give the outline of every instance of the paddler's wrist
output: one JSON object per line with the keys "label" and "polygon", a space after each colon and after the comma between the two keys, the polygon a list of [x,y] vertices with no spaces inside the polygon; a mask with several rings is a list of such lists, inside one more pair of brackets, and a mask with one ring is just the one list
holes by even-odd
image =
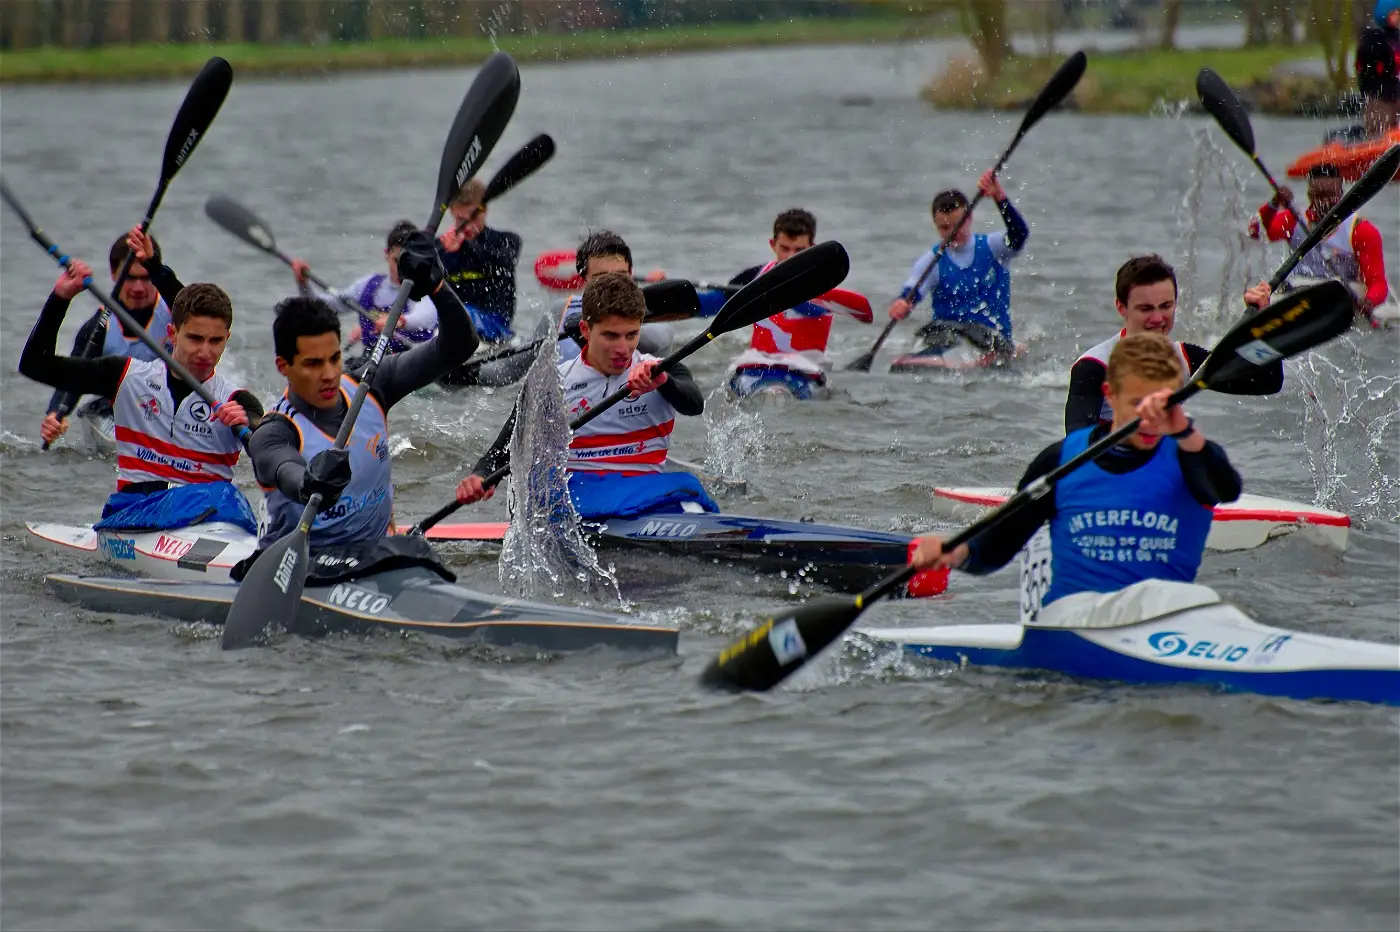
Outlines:
{"label": "paddler's wrist", "polygon": [[1190,453],[1199,452],[1204,449],[1205,443],[1204,435],[1196,428],[1194,419],[1187,417],[1187,426],[1180,431],[1167,435],[1177,442],[1178,447],[1184,451]]}

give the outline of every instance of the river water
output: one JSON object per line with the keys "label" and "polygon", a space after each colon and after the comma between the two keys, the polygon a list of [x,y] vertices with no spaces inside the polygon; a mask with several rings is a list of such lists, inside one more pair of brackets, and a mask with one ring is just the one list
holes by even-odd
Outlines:
{"label": "river water", "polygon": [[[0,634],[0,921],[6,928],[1189,929],[1393,929],[1400,925],[1400,743],[1396,710],[932,668],[846,646],[773,695],[723,698],[700,691],[694,678],[721,645],[789,596],[787,581],[672,560],[619,564],[625,612],[683,629],[678,658],[641,661],[608,653],[544,659],[462,650],[432,639],[285,639],[270,648],[225,655],[210,631],[76,610],[46,594],[42,575],[67,568],[23,548],[24,519],[91,522],[112,482],[112,465],[65,444],[41,454],[36,431],[48,393],[14,374],[21,344],[56,272],[9,216],[0,225],[4,290],[0,488],[5,586]],[[926,203],[938,188],[971,185],[1012,136],[1019,116],[932,113],[915,90],[956,45],[918,45],[757,51],[525,68],[520,108],[487,172],[532,135],[548,130],[560,145],[555,162],[492,209],[492,224],[523,234],[522,320],[546,307],[529,271],[534,256],[607,225],[628,237],[641,267],[712,279],[764,260],[772,216],[805,205],[852,255],[849,285],[884,306],[931,235]],[[1003,175],[1034,231],[1014,276],[1016,326],[1030,353],[1011,371],[932,377],[836,374],[831,402],[735,413],[715,394],[708,416],[679,424],[674,449],[748,481],[748,494],[721,500],[726,510],[901,530],[932,528],[933,485],[1011,485],[1036,452],[1059,437],[1068,364],[1116,328],[1111,275],[1128,255],[1156,250],[1178,262],[1187,296],[1178,336],[1209,343],[1235,314],[1234,296],[1283,256],[1241,244],[1237,230],[1267,189],[1204,117],[1050,117],[1025,140]],[[286,271],[213,227],[201,213],[208,194],[230,192],[268,220],[283,246],[338,283],[376,269],[389,225],[428,212],[444,129],[472,72],[447,71],[242,81],[165,201],[155,229],[184,281],[217,280],[232,293],[239,318],[224,367],[268,400],[282,389],[271,360],[270,307],[290,289]],[[1245,553],[1208,554],[1200,578],[1263,621],[1346,637],[1397,640],[1397,335],[1352,334],[1290,371],[1283,394],[1256,400],[1207,395],[1189,405],[1208,434],[1225,442],[1251,491],[1348,510],[1356,520],[1344,555],[1297,534]],[[141,216],[183,82],[127,87],[6,87],[1,142],[5,176],[63,248],[99,264],[114,234]],[[426,515],[497,432],[514,390],[411,399],[394,412],[399,516]],[[1015,579],[1012,570],[987,579],[958,578],[942,600],[877,605],[865,618],[876,625],[1012,620]],[[1275,173],[1322,138],[1317,121],[1256,118],[1260,150]],[[467,586],[501,592],[495,552],[446,551]],[[708,391],[747,338],[733,335],[691,359]],[[841,362],[866,349],[877,329],[840,320],[832,343]],[[1388,235],[1393,270],[1400,204],[1393,189],[1366,209]],[[502,497],[464,514],[469,521],[504,518]]]}

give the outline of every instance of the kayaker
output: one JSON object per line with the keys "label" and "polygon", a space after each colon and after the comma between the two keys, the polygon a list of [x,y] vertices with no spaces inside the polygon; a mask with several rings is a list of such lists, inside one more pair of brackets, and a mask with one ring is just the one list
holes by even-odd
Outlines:
{"label": "kayaker", "polygon": [[[558,363],[568,412],[575,414],[586,411],[625,384],[635,394],[588,423],[572,436],[569,446],[568,489],[579,516],[587,520],[680,512],[684,502],[693,502],[710,512],[719,510],[693,473],[664,470],[675,417],[702,415],[705,399],[683,363],[654,378],[652,372],[658,359],[637,350],[646,305],[640,289],[625,271],[594,274],[583,289],[580,328],[584,341],[581,355]],[[495,489],[483,489],[483,478],[509,462],[509,445],[517,418],[514,409],[495,442],[457,487],[457,501],[467,504],[490,497]]]}
{"label": "kayaker", "polygon": [[[1301,259],[1294,274],[1317,279],[1339,278],[1357,293],[1356,304],[1358,314],[1365,317],[1374,328],[1380,326],[1371,313],[1389,296],[1382,236],[1378,227],[1355,213],[1340,225],[1331,235]],[[1269,241],[1283,241],[1296,248],[1306,236],[1298,221],[1292,188],[1283,185],[1276,196],[1261,207],[1247,229],[1251,237],[1257,239],[1262,231]],[[1309,170],[1306,216],[1309,227],[1315,225],[1340,201],[1344,191],[1340,170],[1335,165],[1323,164]]]}
{"label": "kayaker", "polygon": [[[729,384],[735,395],[745,395],[764,379],[780,379],[796,398],[809,398],[826,386],[827,348],[833,320],[831,312],[815,304],[803,304],[753,325],[750,347],[735,360]],[[768,263],[745,270],[731,280],[730,284],[746,285],[779,262],[813,246],[818,222],[813,214],[803,209],[793,208],[783,212],[775,219],[769,244],[774,257]]]}
{"label": "kayaker", "polygon": [[[1132,258],[1119,267],[1115,282],[1115,306],[1125,325],[1117,334],[1085,351],[1072,366],[1065,410],[1066,433],[1112,421],[1112,408],[1105,394],[1105,374],[1110,355],[1121,339],[1146,332],[1168,335],[1173,327],[1177,307],[1178,289],[1174,270],[1161,256],[1153,254]],[[1252,368],[1249,373],[1234,380],[1211,386],[1215,391],[1238,395],[1272,395],[1282,390],[1284,376],[1282,360],[1271,365]],[[1196,370],[1210,352],[1194,343],[1173,343],[1188,372]],[[1250,307],[1261,308],[1269,305],[1271,293],[1267,282],[1261,282],[1244,292],[1244,300]]]}
{"label": "kayaker", "polygon": [[1010,314],[1011,278],[1007,264],[1021,252],[1029,236],[1029,227],[1009,199],[995,175],[990,170],[979,178],[978,190],[995,201],[1006,227],[1005,233],[973,233],[973,217],[961,223],[971,203],[960,190],[945,190],[934,197],[931,207],[934,225],[941,243],[957,227],[958,232],[935,266],[933,260],[937,244],[915,262],[898,298],[889,306],[889,317],[900,321],[909,315],[926,294],[930,296],[933,320],[919,334],[938,341],[940,333],[954,331],[978,347],[1009,355],[1015,352]]}
{"label": "kayaker", "polygon": [[[174,272],[162,264],[159,244],[148,234],[143,234],[138,226],[114,241],[109,251],[109,269],[114,282],[131,249],[131,242],[148,244],[143,254],[146,261],[134,260],[117,298],[134,319],[159,339],[163,339],[170,323],[170,305],[183,286]],[[115,326],[100,323],[102,309],[99,308],[80,328],[74,340],[72,356],[81,356],[93,332],[99,325],[103,327],[101,338],[102,355],[123,355],[143,361],[154,361],[157,357],[150,349],[118,321]],[[57,390],[48,405],[49,411],[41,423],[41,438],[50,445],[66,432],[69,426],[68,417],[60,418],[51,410],[57,407],[64,390]]]}
{"label": "kayaker", "polygon": [[[629,246],[621,236],[609,230],[598,230],[586,236],[575,252],[575,266],[585,284],[597,275],[609,272],[619,272],[629,276],[634,276],[632,254]],[[581,351],[581,341],[577,335],[578,322],[582,313],[582,294],[571,294],[565,298],[559,307],[559,334],[569,333],[573,338],[559,342],[560,360],[577,358]],[[667,323],[643,324],[637,350],[646,354],[661,354],[671,343],[673,332],[671,325]],[[649,282],[664,280],[666,274],[660,269],[649,272],[645,279]]]}
{"label": "kayaker", "polygon": [[[439,312],[437,335],[398,354],[384,356],[344,450],[334,450],[334,440],[359,384],[342,369],[340,322],[334,308],[322,298],[307,294],[285,299],[277,307],[272,329],[277,368],[288,384],[283,396],[255,431],[249,449],[256,476],[265,493],[267,524],[260,539],[258,552],[294,529],[311,494],[322,493],[322,507],[309,532],[311,550],[372,551],[392,532],[393,489],[387,411],[404,398],[468,359],[480,344],[470,315],[451,288],[442,288],[444,273],[438,253],[427,233],[417,229],[399,246],[398,272],[415,283],[410,298],[422,301],[431,296]],[[256,553],[235,570],[239,580]],[[313,553],[313,565],[326,562]],[[336,558],[356,562],[355,556]]]}
{"label": "kayaker", "polygon": [[[350,306],[360,309],[358,324],[351,330],[350,341],[360,341],[367,352],[374,346],[401,282],[398,266],[398,258],[404,244],[418,229],[411,221],[401,220],[394,225],[388,234],[384,253],[388,269],[387,273],[374,273],[363,277],[338,292],[338,297]],[[432,297],[410,302],[404,309],[387,352],[396,353],[431,339],[437,327],[438,313]],[[292,259],[292,268],[300,286],[315,290],[306,277],[311,269],[302,259]]]}
{"label": "kayaker", "polygon": [[471,179],[448,206],[454,223],[439,234],[437,245],[448,284],[468,309],[480,340],[487,343],[504,342],[512,337],[512,325],[516,307],[516,270],[522,246],[522,238],[516,233],[496,230],[487,226],[487,207],[484,203],[485,186],[479,179]]}
{"label": "kayaker", "polygon": [[[996,527],[945,554],[940,536],[919,537],[910,561],[918,568],[950,567],[981,576],[1001,568],[1030,542],[1023,584],[1023,620],[1034,621],[1042,608],[1075,593],[1111,593],[1146,579],[1192,582],[1196,578],[1217,503],[1235,501],[1242,491],[1242,481],[1220,445],[1208,440],[1180,406],[1166,407],[1166,401],[1187,377],[1178,349],[1162,333],[1137,333],[1119,340],[1110,357],[1103,391],[1114,413],[1111,424],[1079,429],[1041,451],[1018,484],[1021,489],[1081,452],[1108,432],[1141,417],[1142,426],[1124,443],[1065,476],[1049,491]],[[1035,532],[1047,524],[1048,538]]]}
{"label": "kayaker", "polygon": [[186,285],[175,298],[164,334],[174,356],[221,404],[214,410],[161,360],[145,360],[123,353],[88,358],[56,355],[56,340],[71,300],[83,289],[83,279],[92,274],[88,264],[75,260],[57,281],[24,348],[19,365],[20,374],[58,389],[112,399],[116,430],[117,488],[107,501],[97,528],[146,529],[182,527],[199,520],[230,521],[256,532],[256,521],[245,499],[232,484],[232,471],[243,449],[232,428],[256,424],[264,411],[255,395],[215,372],[228,341],[234,311],[229,297],[216,285],[205,283]]}
{"label": "kayaker", "polygon": [[1359,37],[1354,61],[1357,77],[1357,88],[1363,99],[1363,123],[1368,138],[1378,137],[1400,127],[1400,0],[1377,0],[1371,23]]}

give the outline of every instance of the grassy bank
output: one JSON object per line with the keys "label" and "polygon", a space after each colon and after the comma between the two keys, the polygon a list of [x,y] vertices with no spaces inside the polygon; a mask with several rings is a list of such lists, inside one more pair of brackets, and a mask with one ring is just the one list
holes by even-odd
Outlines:
{"label": "grassy bank", "polygon": [[[1195,78],[1200,69],[1207,66],[1219,73],[1246,102],[1260,112],[1296,115],[1332,105],[1336,95],[1322,78],[1278,73],[1279,68],[1319,54],[1310,46],[1282,47],[1268,46],[1255,48],[1132,51],[1121,53],[1090,53],[1088,70],[1066,105],[1088,113],[1147,114],[1160,105],[1173,106],[1183,102],[1196,107]],[[1020,109],[1033,99],[1064,57],[1022,56],[1009,60],[996,80],[988,82],[977,63],[966,59],[956,61],[924,88],[921,95],[936,106],[951,109]]]}
{"label": "grassy bank", "polygon": [[315,45],[272,45],[237,43],[119,46],[88,49],[38,48],[0,54],[0,83],[135,80],[193,76],[212,54],[227,58],[238,75],[318,74],[337,71],[440,66],[464,66],[482,62],[499,48],[523,63],[615,58],[665,53],[779,45],[851,43],[899,40],[946,33],[950,28],[937,18],[875,17],[855,19],[811,19],[644,30],[604,30],[499,37],[494,43],[490,38],[389,39],[370,42]]}

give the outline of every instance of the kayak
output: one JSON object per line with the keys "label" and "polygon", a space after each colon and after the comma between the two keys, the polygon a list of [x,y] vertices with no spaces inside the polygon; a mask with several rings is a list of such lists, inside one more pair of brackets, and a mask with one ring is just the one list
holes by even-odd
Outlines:
{"label": "kayak", "polygon": [[63,555],[69,559],[98,559],[130,571],[161,579],[228,582],[231,568],[256,550],[256,537],[237,525],[223,522],[211,522],[178,529],[155,531],[95,531],[91,526],[72,526],[50,523],[26,522],[26,545],[34,549]]}
{"label": "kayak", "polygon": [[[1206,545],[1209,550],[1231,551],[1255,548],[1272,539],[1304,528],[1313,536],[1341,551],[1346,549],[1351,520],[1346,514],[1284,500],[1243,493],[1236,502],[1217,505]],[[978,511],[1003,504],[1013,491],[1005,488],[939,488],[934,489],[935,511],[954,520],[967,518],[972,508]]]}
{"label": "kayak", "polygon": [[733,372],[727,383],[728,394],[734,400],[751,398],[805,400],[823,400],[830,397],[830,391],[825,374],[809,374],[784,366],[762,365],[739,365]]}
{"label": "kayak", "polygon": [[[907,564],[911,535],[797,521],[717,513],[681,513],[626,519],[611,519],[590,528],[592,543],[600,548],[644,550],[741,566],[763,572],[787,574],[842,592],[859,591]],[[438,525],[428,532],[433,540],[485,540],[489,533],[488,526],[475,524]]]}
{"label": "kayak", "polygon": [[[1332,164],[1338,167],[1343,179],[1353,181],[1361,177],[1369,167],[1391,147],[1400,143],[1400,129],[1395,129],[1381,137],[1356,143],[1330,142],[1301,156],[1287,167],[1287,177],[1305,178],[1313,168],[1325,164]],[[1399,172],[1392,181],[1400,180]]]}
{"label": "kayak", "polygon": [[[892,361],[889,372],[894,373],[906,373],[933,370],[962,370],[1000,366],[1025,355],[1028,347],[1023,343],[1014,343],[1014,352],[1009,353],[992,349],[989,341],[975,341],[955,325],[935,321],[919,329],[920,348],[897,357]],[[995,333],[985,328],[977,328],[988,333]]]}
{"label": "kayak", "polygon": [[[597,647],[675,653],[680,632],[676,628],[633,623],[624,617],[574,608],[542,604],[483,594],[444,581],[438,574],[421,567],[408,567],[327,585],[307,584],[289,632],[310,638],[338,632],[424,633],[504,647],[521,646],[553,652],[584,650]],[[57,574],[46,577],[46,583],[57,596],[96,611],[161,616],[191,622],[222,625],[239,587],[228,582],[80,576]]]}
{"label": "kayak", "polygon": [[[1385,301],[1373,309],[1370,316],[1372,323],[1380,327],[1400,326],[1400,292],[1392,283],[1388,282],[1388,295]],[[1280,290],[1280,294],[1302,289],[1330,280],[1300,276],[1292,276]],[[1347,282],[1348,286],[1358,298],[1365,295],[1365,286],[1359,282]]]}
{"label": "kayak", "polygon": [[[1216,596],[1187,601],[1175,610],[1107,626],[1100,620],[1083,616],[1081,625],[972,624],[909,628],[857,628],[862,635],[921,657],[960,664],[1046,671],[1074,677],[1149,685],[1202,685],[1228,691],[1294,698],[1400,704],[1400,646],[1323,636],[1272,627],[1258,622]],[[1202,586],[1155,582],[1151,584],[1215,593]]]}

